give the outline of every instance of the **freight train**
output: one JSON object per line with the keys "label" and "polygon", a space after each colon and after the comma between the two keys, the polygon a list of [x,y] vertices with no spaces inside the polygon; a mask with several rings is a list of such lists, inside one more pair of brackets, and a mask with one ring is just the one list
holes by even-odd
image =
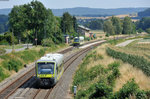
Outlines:
{"label": "freight train", "polygon": [[54,86],[60,78],[62,75],[64,71],[63,62],[64,64],[63,60],[64,58],[63,54],[60,54],[56,53],[54,54],[47,54],[43,57],[41,57],[36,63],[36,67],[35,65],[36,72],[37,86],[39,87],[50,86]]}

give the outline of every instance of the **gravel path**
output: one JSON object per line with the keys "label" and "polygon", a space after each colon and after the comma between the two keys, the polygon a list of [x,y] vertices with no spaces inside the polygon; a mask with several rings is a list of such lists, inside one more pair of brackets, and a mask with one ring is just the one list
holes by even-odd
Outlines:
{"label": "gravel path", "polygon": [[131,39],[133,40],[128,40],[119,44],[115,45],[118,47],[124,47],[131,43],[132,42],[136,40],[140,40],[138,39]]}
{"label": "gravel path", "polygon": [[100,41],[99,41],[92,43],[84,45],[78,48],[86,48],[92,45],[99,43],[105,42],[107,40],[102,40]]}
{"label": "gravel path", "polygon": [[[27,48],[27,44],[22,44],[23,48],[15,49],[13,50],[16,52],[24,50]],[[6,52],[5,54],[13,52],[12,51],[12,49],[6,49],[5,48]],[[32,44],[29,44],[28,47],[29,49],[33,47]]]}

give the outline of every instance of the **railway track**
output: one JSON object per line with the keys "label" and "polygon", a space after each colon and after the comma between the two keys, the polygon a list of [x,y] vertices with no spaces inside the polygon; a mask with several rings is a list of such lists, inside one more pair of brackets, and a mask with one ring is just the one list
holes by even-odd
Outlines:
{"label": "railway track", "polygon": [[[2,90],[0,92],[0,98],[2,99],[6,99],[10,96],[20,87],[35,75],[35,68],[32,68],[31,70],[26,73],[16,80],[14,81],[9,85]],[[83,49],[80,51],[76,53],[66,61],[64,67],[65,65],[65,72],[67,69],[72,63],[74,61],[80,56],[84,53],[88,51],[93,47],[103,43],[107,41],[105,41],[103,42],[97,43],[93,45],[88,47],[88,48]],[[72,50],[74,48],[72,47],[69,48],[64,50],[57,53],[61,53],[63,54],[67,52]],[[49,89],[44,99],[47,99],[46,96],[47,98],[53,89],[52,87],[51,89]],[[35,97],[39,94],[37,93],[40,93],[41,89],[39,89],[36,93],[34,97],[32,98],[37,98]],[[61,83],[61,79],[57,84],[57,85]],[[116,38],[119,39],[123,39],[121,38]],[[55,86],[54,87],[55,89]]]}
{"label": "railway track", "polygon": [[[27,81],[32,78],[35,74],[35,69],[33,66],[33,68],[20,77],[14,81],[9,85],[2,90],[0,92],[0,99],[6,99],[11,95],[21,86]],[[67,52],[72,50],[73,48],[74,47],[70,47],[70,48],[63,50],[57,53],[62,53],[63,54]]]}
{"label": "railway track", "polygon": [[[2,99],[6,99],[10,96],[20,87],[26,82],[34,76],[35,72],[35,68],[32,68],[31,70],[27,72],[19,78],[14,81],[9,85],[2,90],[0,92],[0,98]],[[69,48],[64,50],[57,53],[62,53],[63,54],[67,52],[72,50],[74,48],[72,47]]]}
{"label": "railway track", "polygon": [[[66,62],[65,60],[64,67],[64,73],[65,73],[69,66],[79,57],[84,53],[90,50],[91,48],[92,47],[87,47],[89,48],[83,49],[77,52],[72,56],[71,55],[71,59],[70,57]],[[47,91],[45,97],[42,98],[44,99],[48,99],[49,96],[51,92],[55,87],[60,85],[63,79],[61,78],[57,84],[53,87],[48,90],[48,93]],[[38,90],[34,97],[32,98],[35,99],[36,99],[38,95],[39,94],[43,92],[43,90],[44,90],[46,89],[41,90],[43,89],[38,89]]]}

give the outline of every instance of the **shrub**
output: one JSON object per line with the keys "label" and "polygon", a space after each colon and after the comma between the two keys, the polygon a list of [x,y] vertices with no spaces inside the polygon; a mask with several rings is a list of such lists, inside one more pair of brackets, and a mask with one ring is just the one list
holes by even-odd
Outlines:
{"label": "shrub", "polygon": [[90,41],[90,37],[85,37],[85,41]]}
{"label": "shrub", "polygon": [[42,42],[42,46],[52,47],[54,44],[54,43],[51,38],[45,38],[47,39],[43,39]]}
{"label": "shrub", "polygon": [[20,66],[22,66],[22,63],[18,60],[12,59],[8,61],[7,67],[9,71],[12,70],[16,70],[14,71],[18,72]]}
{"label": "shrub", "polygon": [[107,54],[113,57],[114,58],[120,59],[124,62],[127,62],[132,65],[135,66],[143,71],[146,75],[150,76],[150,69],[149,65],[150,67],[150,62],[143,57],[141,56],[134,55],[128,54],[114,50],[110,48],[107,48],[106,50]]}
{"label": "shrub", "polygon": [[147,99],[146,92],[142,90],[137,90],[136,95],[136,99]]}
{"label": "shrub", "polygon": [[0,65],[0,81],[1,81],[7,77],[9,76],[2,71],[4,71],[2,67]]}
{"label": "shrub", "polygon": [[40,57],[44,55],[46,50],[47,49],[40,49],[39,54]]}
{"label": "shrub", "polygon": [[110,86],[114,86],[115,82],[115,76],[111,74],[106,78],[108,79],[108,83]]}
{"label": "shrub", "polygon": [[7,51],[5,49],[0,48],[0,54],[3,54]]}
{"label": "shrub", "polygon": [[130,98],[128,97],[131,95],[136,94],[139,87],[138,86],[135,82],[133,78],[132,80],[129,81],[125,84],[123,86],[119,91],[117,94],[117,98],[120,99]]}
{"label": "shrub", "polygon": [[1,40],[0,43],[0,45],[9,45],[9,43],[5,40]]}
{"label": "shrub", "polygon": [[146,31],[148,33],[150,33],[150,28],[147,28]]}
{"label": "shrub", "polygon": [[23,59],[25,63],[28,63],[35,60],[36,58],[36,56],[37,58],[39,53],[37,51],[31,50],[26,50],[22,52],[20,52],[20,56],[22,60]]}
{"label": "shrub", "polygon": [[116,68],[118,68],[120,65],[120,63],[116,61],[112,63],[108,65],[108,66],[110,70]]}
{"label": "shrub", "polygon": [[112,87],[109,86],[104,83],[100,83],[96,84],[95,88],[96,86],[96,90],[92,95],[91,93],[90,99],[97,98],[108,98],[112,96]]}
{"label": "shrub", "polygon": [[105,36],[108,37],[111,35],[107,33]]}

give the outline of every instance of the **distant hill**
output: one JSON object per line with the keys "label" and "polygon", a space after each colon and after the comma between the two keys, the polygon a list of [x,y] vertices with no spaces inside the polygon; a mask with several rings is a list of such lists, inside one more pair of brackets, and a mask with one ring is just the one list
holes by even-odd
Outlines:
{"label": "distant hill", "polygon": [[[57,9],[52,9],[53,12],[55,16],[63,16],[61,15],[65,12],[69,12],[71,15],[82,16],[88,16],[92,17],[93,16],[97,17],[102,16],[109,16],[113,15],[128,14],[137,13],[145,10],[146,9],[148,8],[125,8],[109,9],[94,8],[82,7],[75,7],[77,8],[73,8]],[[0,14],[8,15],[11,11],[11,9],[9,8],[7,9],[0,9]]]}
{"label": "distant hill", "polygon": [[6,8],[8,9],[0,9],[0,15],[7,15],[11,12],[11,8]]}
{"label": "distant hill", "polygon": [[150,8],[147,9],[143,11],[138,13],[138,16],[141,17],[150,17]]}
{"label": "distant hill", "polygon": [[110,9],[93,8],[81,7],[76,7],[78,8],[73,8],[59,9],[52,9],[52,10],[54,14],[54,15],[59,16],[63,16],[61,15],[65,12],[69,12],[71,15],[80,16],[91,16],[89,17],[94,16],[109,16],[113,15],[128,14],[137,13],[145,10],[146,9],[148,8],[124,8]]}

